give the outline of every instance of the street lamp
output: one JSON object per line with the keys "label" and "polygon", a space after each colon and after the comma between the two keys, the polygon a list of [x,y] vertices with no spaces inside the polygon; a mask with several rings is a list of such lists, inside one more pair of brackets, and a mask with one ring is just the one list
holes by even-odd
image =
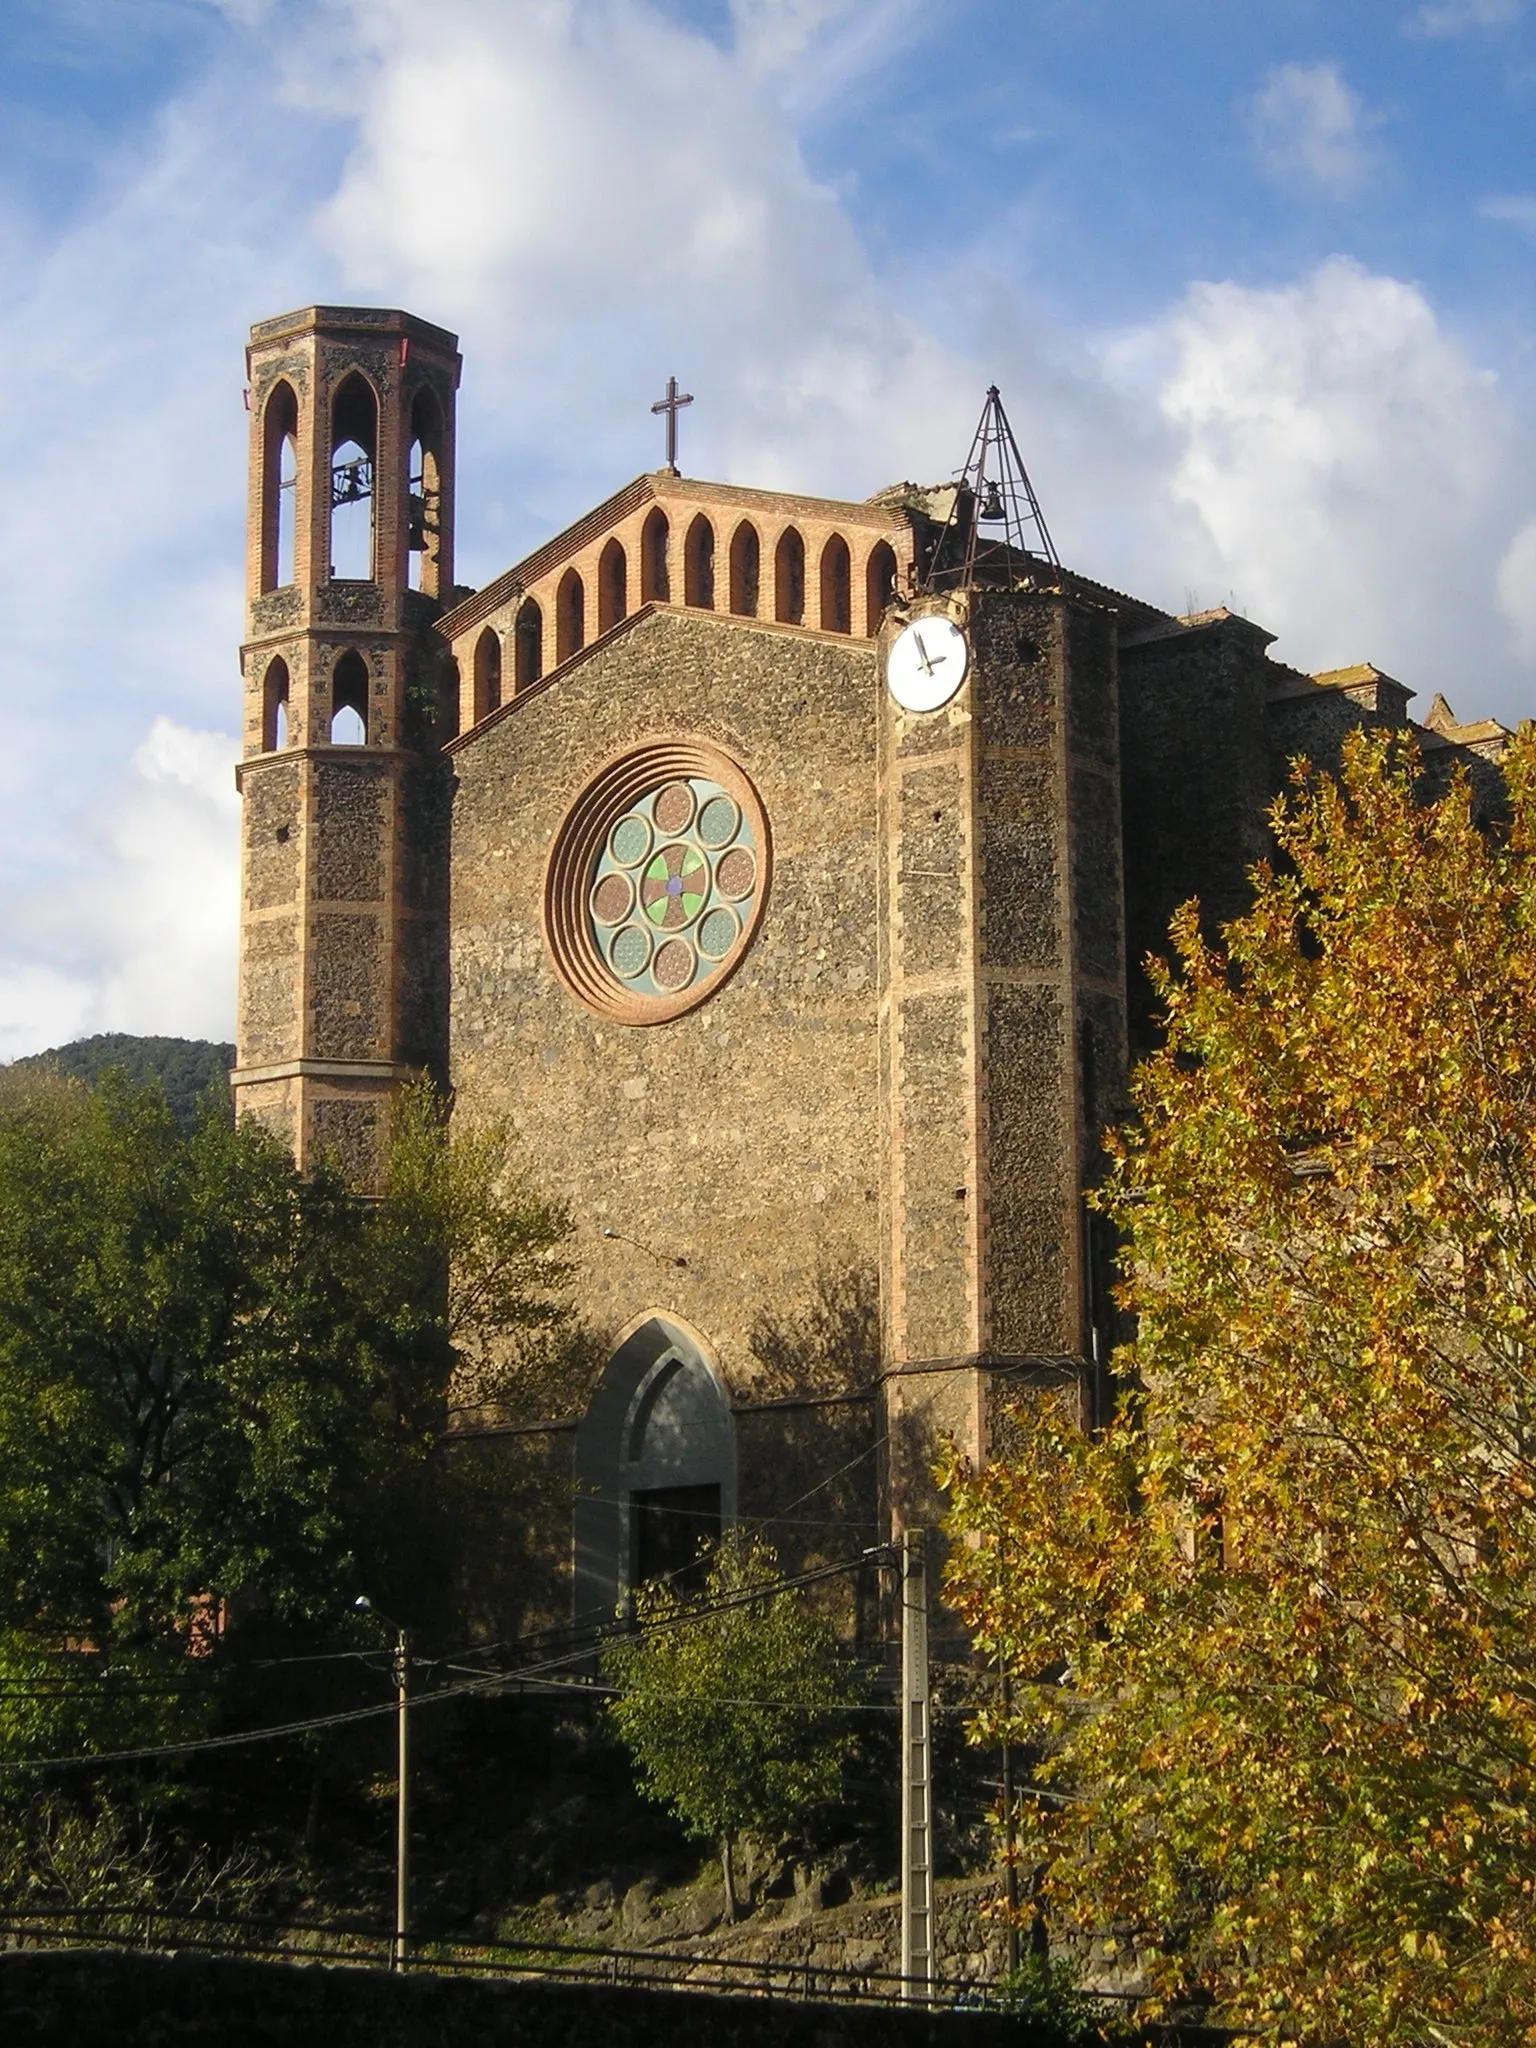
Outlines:
{"label": "street lamp", "polygon": [[367,1595],[358,1595],[353,1604],[355,1612],[373,1616],[397,1633],[393,1669],[397,1693],[397,1870],[395,1924],[391,1953],[391,1969],[402,1973],[407,1967],[409,1919],[409,1704],[410,1646],[408,1629],[378,1609]]}

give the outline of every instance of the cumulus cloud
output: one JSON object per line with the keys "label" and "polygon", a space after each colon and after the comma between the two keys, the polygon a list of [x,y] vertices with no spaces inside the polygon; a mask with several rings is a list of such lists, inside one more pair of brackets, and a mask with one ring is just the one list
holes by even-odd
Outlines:
{"label": "cumulus cloud", "polygon": [[[912,452],[900,422],[929,415],[937,446],[950,447],[967,431],[951,354],[879,288],[843,205],[806,167],[792,126],[762,80],[762,47],[722,48],[650,6],[553,0],[524,10],[513,33],[497,0],[442,0],[429,16],[405,0],[367,0],[330,83],[330,105],[345,107],[357,142],[315,225],[353,291],[430,306],[472,339],[470,386],[486,395],[479,455],[465,442],[466,475],[491,459],[515,474],[519,437],[536,428],[542,443],[538,516],[554,516],[559,491],[598,490],[660,458],[648,404],[673,369],[699,397],[684,426],[683,466],[697,472],[846,491],[851,476],[884,482]],[[838,21],[844,11],[827,5],[777,11],[776,47]],[[491,548],[511,537],[493,521],[483,531]],[[488,574],[499,564],[487,555],[469,573]]]}
{"label": "cumulus cloud", "polygon": [[1262,168],[1279,183],[1313,189],[1337,200],[1351,197],[1364,185],[1374,165],[1368,137],[1374,121],[1335,63],[1286,63],[1270,70],[1249,106],[1253,141]]}
{"label": "cumulus cloud", "polygon": [[1426,0],[1404,23],[1407,33],[1427,38],[1449,38],[1482,29],[1507,27],[1518,21],[1525,11],[1525,0]]}
{"label": "cumulus cloud", "polygon": [[[1196,285],[1161,321],[1115,342],[1107,357],[1111,373],[1139,380],[1174,436],[1165,499],[1185,523],[1173,527],[1190,577],[1211,603],[1235,588],[1250,614],[1283,636],[1276,654],[1309,670],[1373,659],[1422,693],[1437,687],[1480,710],[1529,715],[1530,683],[1513,664],[1494,571],[1511,533],[1530,512],[1531,432],[1492,379],[1440,325],[1419,288],[1337,257],[1294,284],[1262,290],[1219,282]],[[1160,530],[1150,504],[1144,530]]]}
{"label": "cumulus cloud", "polygon": [[161,715],[132,755],[127,782],[90,829],[72,877],[35,891],[12,910],[6,958],[0,962],[0,1059],[96,1031],[127,1029],[221,1038],[229,1034],[233,1005],[238,897],[238,803],[233,782],[234,743],[223,733],[196,731]]}
{"label": "cumulus cloud", "polygon": [[[730,12],[736,47],[752,70],[760,74],[784,71],[803,60],[830,30],[839,29],[866,10],[862,0],[731,0]],[[888,10],[875,8],[877,14]]]}
{"label": "cumulus cloud", "polygon": [[107,831],[107,875],[79,896],[77,929],[95,934],[94,956],[102,965],[95,1004],[103,1029],[127,1028],[126,1019],[159,1018],[157,1028],[189,1035],[222,1036],[233,1007],[238,899],[238,800],[233,774],[235,747],[227,733],[193,730],[161,715],[132,755],[132,781]]}

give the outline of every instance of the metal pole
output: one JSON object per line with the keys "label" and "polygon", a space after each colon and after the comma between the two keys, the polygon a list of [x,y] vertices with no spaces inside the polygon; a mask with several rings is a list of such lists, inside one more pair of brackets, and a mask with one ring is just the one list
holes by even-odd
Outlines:
{"label": "metal pole", "polygon": [[1002,1743],[1002,1790],[1005,1848],[1005,1877],[1007,1908],[1007,1967],[1010,1974],[1015,1976],[1020,1966],[1017,1848],[1011,1750],[1007,1719],[1011,1714],[1011,1676],[1005,1668],[1001,1680],[1004,1725]]}
{"label": "metal pole", "polygon": [[902,1995],[904,2002],[929,2003],[934,1976],[932,1857],[931,1765],[926,1530],[915,1527],[904,1532],[902,1547]]}
{"label": "metal pole", "polygon": [[402,1627],[398,1630],[395,1661],[397,1693],[397,1873],[395,1927],[392,1955],[392,1968],[401,1973],[407,1968],[409,1925],[409,1696],[410,1653],[408,1632]]}

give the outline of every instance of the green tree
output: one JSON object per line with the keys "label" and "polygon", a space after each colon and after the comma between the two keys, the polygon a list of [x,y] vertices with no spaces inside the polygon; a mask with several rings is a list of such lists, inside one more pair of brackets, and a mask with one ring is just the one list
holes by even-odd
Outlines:
{"label": "green tree", "polygon": [[771,1591],[781,1576],[776,1554],[761,1538],[728,1535],[715,1552],[702,1594],[684,1599],[664,1584],[644,1586],[635,1594],[637,1634],[610,1647],[603,1660],[605,1674],[619,1690],[609,1710],[635,1758],[645,1794],[673,1811],[693,1837],[719,1845],[728,1916],[737,1918],[733,1849],[739,1838],[768,1842],[793,1833],[839,1793],[843,1765],[854,1745],[848,1712],[866,1693],[864,1674],[843,1660],[830,1627],[797,1589]]}
{"label": "green tree", "polygon": [[956,1468],[949,1596],[1016,1680],[1013,1735],[1045,1753],[1031,1805],[1046,1902],[1069,1923],[1131,1931],[1164,1994],[1213,1993],[1245,2030],[1304,2041],[1530,2041],[1536,2028],[1536,780],[1536,737],[1525,729],[1507,756],[1511,814],[1495,834],[1478,829],[1464,785],[1421,806],[1412,750],[1361,736],[1348,746],[1341,778],[1301,777],[1274,820],[1284,866],[1256,871],[1253,909],[1208,947],[1192,905],[1174,923],[1177,964],[1158,973],[1167,1044],[1134,1077],[1135,1124],[1116,1139],[1101,1198],[1128,1245],[1122,1298],[1139,1332],[1118,1360],[1127,1391],[1117,1420],[1092,1440],[1048,1401],[1019,1407],[1017,1449],[982,1473]]}
{"label": "green tree", "polygon": [[[0,1743],[21,1750],[114,1746],[153,1730],[184,1729],[206,1711],[221,1650],[212,1624],[227,1603],[283,1626],[333,1618],[362,1580],[386,1603],[420,1611],[452,1503],[449,1461],[434,1456],[451,1380],[466,1358],[562,1318],[564,1213],[525,1192],[504,1131],[452,1136],[426,1088],[406,1091],[395,1122],[398,1141],[382,1200],[358,1200],[328,1167],[301,1175],[280,1142],[249,1119],[234,1127],[213,1110],[184,1138],[161,1096],[110,1076],[93,1090],[53,1074],[12,1070],[0,1079]],[[447,1277],[460,1252],[472,1285]]]}

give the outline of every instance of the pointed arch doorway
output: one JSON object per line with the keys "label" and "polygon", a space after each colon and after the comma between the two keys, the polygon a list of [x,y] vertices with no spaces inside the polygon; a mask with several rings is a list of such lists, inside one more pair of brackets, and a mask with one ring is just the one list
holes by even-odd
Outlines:
{"label": "pointed arch doorway", "polygon": [[660,1577],[685,1587],[695,1573],[700,1545],[733,1525],[736,1515],[736,1450],[729,1396],[698,1338],[671,1319],[655,1313],[642,1319],[614,1350],[578,1426],[575,1457],[574,1560],[574,1622],[579,1629],[609,1620],[636,1584]]}

